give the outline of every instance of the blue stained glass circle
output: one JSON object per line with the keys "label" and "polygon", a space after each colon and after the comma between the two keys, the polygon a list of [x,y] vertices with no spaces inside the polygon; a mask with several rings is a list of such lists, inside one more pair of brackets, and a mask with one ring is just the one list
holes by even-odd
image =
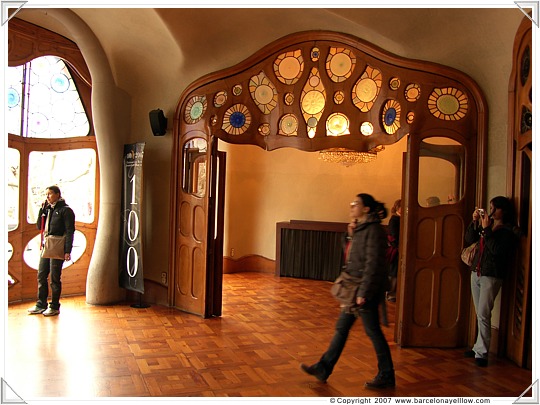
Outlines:
{"label": "blue stained glass circle", "polygon": [[385,125],[390,126],[393,124],[396,118],[396,112],[395,108],[389,108],[386,112],[384,118]]}
{"label": "blue stained glass circle", "polygon": [[230,115],[229,121],[231,125],[235,128],[240,128],[244,125],[246,121],[246,117],[245,116],[242,112],[236,111]]}
{"label": "blue stained glass circle", "polygon": [[51,78],[51,87],[54,91],[58,93],[62,93],[68,90],[70,85],[69,78],[65,75],[60,73],[55,75]]}
{"label": "blue stained glass circle", "polygon": [[7,103],[9,108],[11,108],[15,107],[19,104],[20,100],[20,96],[18,92],[13,88],[9,88],[7,94]]}

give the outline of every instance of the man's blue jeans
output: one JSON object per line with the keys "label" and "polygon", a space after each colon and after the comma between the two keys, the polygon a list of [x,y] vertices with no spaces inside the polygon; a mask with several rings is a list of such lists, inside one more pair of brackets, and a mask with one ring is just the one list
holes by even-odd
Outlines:
{"label": "man's blue jeans", "polygon": [[[359,312],[363,322],[366,333],[372,342],[377,356],[379,374],[393,375],[394,371],[390,350],[388,344],[380,326],[378,309],[379,303],[376,299],[365,303]],[[356,320],[356,315],[342,311],[337,321],[336,326],[335,333],[327,350],[322,356],[319,361],[314,367],[319,371],[323,371],[327,378],[332,372],[344,348],[351,328]]]}
{"label": "man's blue jeans", "polygon": [[60,307],[59,301],[62,287],[61,278],[61,273],[64,261],[60,259],[56,259],[40,258],[37,277],[38,281],[38,298],[36,306],[40,308],[46,309],[48,305],[48,278],[50,274],[50,282],[52,295],[51,299],[50,308],[58,310]]}

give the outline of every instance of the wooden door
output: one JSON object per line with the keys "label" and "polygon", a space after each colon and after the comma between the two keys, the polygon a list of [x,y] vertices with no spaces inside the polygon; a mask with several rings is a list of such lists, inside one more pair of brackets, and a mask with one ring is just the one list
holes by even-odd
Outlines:
{"label": "wooden door", "polygon": [[[221,294],[223,227],[224,157],[218,158],[217,139],[208,137],[203,131],[191,131],[181,136],[179,152],[183,156],[179,159],[180,165],[179,183],[177,188],[176,221],[178,225],[175,238],[174,277],[173,305],[181,310],[205,317],[221,314]],[[223,165],[222,169],[218,170],[219,164]],[[218,184],[220,187],[218,200]]]}
{"label": "wooden door", "polygon": [[517,32],[514,44],[514,60],[509,89],[509,160],[508,195],[512,196],[516,209],[520,234],[519,247],[514,269],[506,283],[507,287],[503,287],[503,299],[501,317],[501,332],[505,331],[506,345],[500,345],[499,354],[504,354],[505,349],[508,357],[522,367],[531,367],[531,278],[532,256],[532,201],[531,192],[533,151],[532,141],[532,24],[529,18],[525,17]]}
{"label": "wooden door", "polygon": [[402,204],[402,235],[398,303],[397,341],[403,346],[452,347],[464,346],[467,338],[468,322],[468,311],[470,299],[470,271],[460,260],[464,232],[475,204],[476,151],[475,140],[468,139],[453,132],[431,131],[424,134],[416,134],[409,137],[404,174],[404,192]]}

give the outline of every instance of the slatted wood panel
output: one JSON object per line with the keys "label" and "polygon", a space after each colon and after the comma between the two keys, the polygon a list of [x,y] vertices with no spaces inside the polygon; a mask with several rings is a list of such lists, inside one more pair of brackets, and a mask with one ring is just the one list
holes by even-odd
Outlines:
{"label": "slatted wood panel", "polygon": [[320,384],[299,370],[300,362],[313,363],[325,349],[331,337],[338,310],[329,293],[330,282],[276,277],[272,274],[256,273],[224,274],[223,317],[207,319],[157,305],[144,309],[131,308],[128,304],[111,306],[92,306],[85,303],[84,297],[63,297],[60,317],[27,316],[26,311],[32,303],[9,305],[6,338],[5,380],[22,398],[59,397],[86,398],[120,396],[146,397],[151,396],[244,397],[427,396],[500,396],[516,398],[531,384],[531,372],[502,359],[491,357],[489,368],[477,368],[471,359],[463,359],[463,349],[401,349],[393,343],[394,304],[388,306],[390,324],[384,331],[390,344],[397,375],[397,388],[380,393],[363,389],[363,383],[375,374],[376,362],[375,355],[360,322],[355,325],[341,359],[327,384]]}

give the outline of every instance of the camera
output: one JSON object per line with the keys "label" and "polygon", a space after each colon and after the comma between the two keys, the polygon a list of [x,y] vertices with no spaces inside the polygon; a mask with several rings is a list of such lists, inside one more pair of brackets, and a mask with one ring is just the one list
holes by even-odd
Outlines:
{"label": "camera", "polygon": [[483,209],[478,209],[478,211],[479,215],[483,217],[485,214],[485,210]]}

